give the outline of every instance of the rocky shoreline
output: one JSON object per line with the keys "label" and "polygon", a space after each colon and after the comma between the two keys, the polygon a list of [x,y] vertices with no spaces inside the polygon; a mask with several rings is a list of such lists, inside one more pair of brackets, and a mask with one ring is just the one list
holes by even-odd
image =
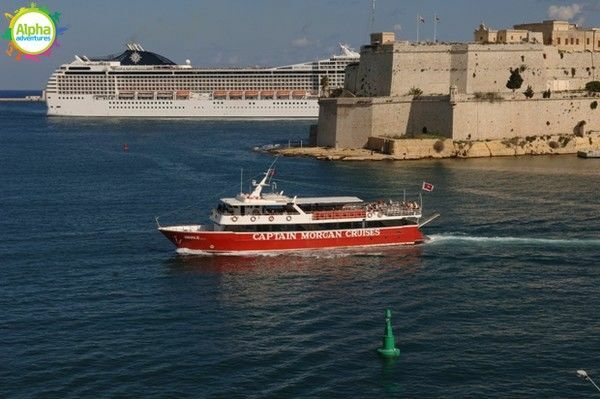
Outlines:
{"label": "rocky shoreline", "polygon": [[359,161],[410,160],[454,158],[475,158],[503,156],[568,154],[575,154],[579,151],[600,151],[600,132],[587,132],[580,135],[571,134],[523,137],[516,137],[508,139],[455,141],[450,139],[413,139],[381,137],[370,137],[366,147],[361,149],[314,147],[271,147],[264,150],[268,152],[285,156],[308,156],[323,160]]}

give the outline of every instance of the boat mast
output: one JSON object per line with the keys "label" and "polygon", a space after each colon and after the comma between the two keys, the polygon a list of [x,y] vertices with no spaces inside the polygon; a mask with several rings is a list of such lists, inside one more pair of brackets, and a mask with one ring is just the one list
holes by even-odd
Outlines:
{"label": "boat mast", "polygon": [[273,167],[277,160],[277,156],[275,159],[264,174],[264,176],[260,182],[255,184],[255,188],[251,194],[250,195],[251,198],[260,198],[262,190],[263,187],[268,186],[267,180],[273,175],[274,169]]}

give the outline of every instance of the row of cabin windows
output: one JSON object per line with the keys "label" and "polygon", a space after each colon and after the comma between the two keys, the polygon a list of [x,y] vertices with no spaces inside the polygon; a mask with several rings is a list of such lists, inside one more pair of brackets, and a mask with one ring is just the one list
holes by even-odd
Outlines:
{"label": "row of cabin windows", "polygon": [[380,228],[415,224],[415,223],[405,219],[398,219],[400,220],[386,221],[366,221],[363,227],[363,222],[345,222],[310,224],[285,224],[281,225],[277,224],[264,224],[242,225],[227,225],[226,229],[231,231],[242,232],[270,232],[309,231],[336,230],[341,230],[365,228]]}
{"label": "row of cabin windows", "polygon": [[[268,86],[263,87],[238,84],[219,85],[219,84],[213,86],[207,85],[192,85],[188,86],[184,85],[171,85],[149,84],[147,85],[133,85],[129,86],[123,85],[118,85],[116,89],[124,91],[145,91],[152,90],[165,91],[188,90],[201,91],[224,90],[309,90],[313,92],[317,92],[319,88],[315,85],[313,86],[295,85],[290,85],[284,88]],[[65,90],[114,90],[114,85],[90,85],[68,84],[60,81],[59,86]]]}
{"label": "row of cabin windows", "polygon": [[[209,83],[213,84],[218,83],[243,83],[247,82],[256,83],[279,83],[287,85],[294,84],[310,84],[318,82],[318,77],[294,78],[289,79],[247,78],[241,78],[223,79],[214,79],[192,78],[184,79],[180,78],[166,79],[151,79],[121,78],[116,81],[118,83],[175,83],[183,84],[200,83]],[[73,78],[60,76],[58,80],[65,82],[85,83],[92,82],[106,82],[111,84],[115,83],[115,80],[99,78]],[[334,79],[334,77],[329,78]]]}
{"label": "row of cabin windows", "polygon": [[180,106],[109,106],[109,109],[183,109],[186,107]]}
{"label": "row of cabin windows", "polygon": [[215,108],[220,109],[241,109],[258,108],[262,109],[275,108],[297,108],[295,109],[302,108],[304,109],[309,108],[318,108],[318,106],[298,106],[294,107],[288,106],[284,106],[278,105],[280,106],[269,105],[271,106],[256,106],[252,107],[248,106],[215,106]]}

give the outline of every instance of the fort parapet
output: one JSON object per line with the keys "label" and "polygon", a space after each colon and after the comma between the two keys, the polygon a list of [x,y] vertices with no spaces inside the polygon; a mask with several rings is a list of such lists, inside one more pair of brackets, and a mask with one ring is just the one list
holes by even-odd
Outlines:
{"label": "fort parapet", "polygon": [[[347,67],[343,97],[321,99],[319,119],[316,137],[317,145],[333,147],[363,147],[371,136],[399,137],[424,133],[433,133],[457,140],[477,140],[572,133],[576,127],[584,126],[589,130],[600,130],[600,109],[597,105],[599,98],[594,98],[584,91],[586,83],[600,79],[600,51],[564,51],[556,46],[526,42],[506,44],[493,43],[437,44],[418,44],[395,41],[391,33],[372,35],[372,43],[362,47],[360,62]],[[522,80],[521,88],[513,90],[506,86],[512,72],[518,74]],[[532,87],[528,97],[523,94],[528,87]]]}

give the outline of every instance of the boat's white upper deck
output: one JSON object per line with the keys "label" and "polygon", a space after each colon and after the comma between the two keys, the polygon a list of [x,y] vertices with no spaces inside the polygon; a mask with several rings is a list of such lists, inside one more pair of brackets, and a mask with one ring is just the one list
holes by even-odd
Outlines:
{"label": "boat's white upper deck", "polygon": [[267,195],[262,198],[252,198],[248,197],[241,200],[237,198],[222,198],[221,201],[225,204],[235,207],[244,206],[281,206],[290,203],[294,203],[298,205],[328,205],[341,204],[362,203],[363,200],[354,196],[320,197],[314,197],[294,198],[283,196],[274,196],[271,198]]}

